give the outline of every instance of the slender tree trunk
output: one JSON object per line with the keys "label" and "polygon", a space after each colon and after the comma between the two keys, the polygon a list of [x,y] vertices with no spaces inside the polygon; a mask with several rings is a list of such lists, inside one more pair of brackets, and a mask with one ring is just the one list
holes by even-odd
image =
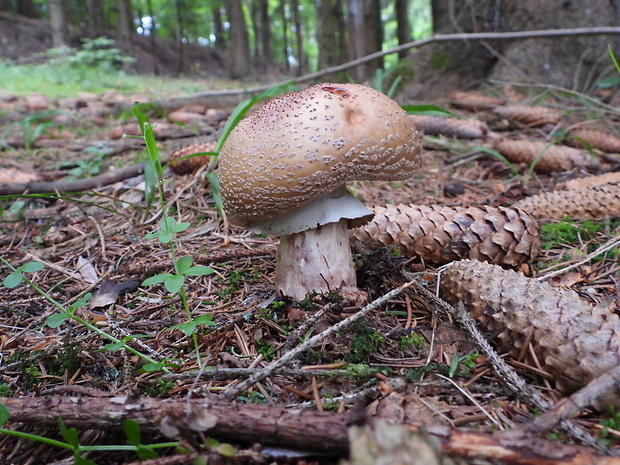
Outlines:
{"label": "slender tree trunk", "polygon": [[290,70],[289,55],[289,45],[288,34],[289,24],[286,11],[286,0],[281,0],[280,5],[279,12],[281,17],[282,25],[283,49],[285,68],[286,72]]}
{"label": "slender tree trunk", "polygon": [[319,69],[323,69],[340,64],[344,61],[345,55],[341,55],[340,38],[344,30],[340,29],[339,19],[342,15],[341,10],[339,16],[339,4],[338,0],[317,0],[317,22],[319,53],[319,59],[318,63]]}
{"label": "slender tree trunk", "polygon": [[151,47],[155,49],[156,43],[156,19],[154,10],[152,0],[147,0],[147,14],[151,21],[150,26],[149,35]]}
{"label": "slender tree trunk", "polygon": [[[408,14],[408,0],[395,0],[394,6],[395,10],[395,15],[397,26],[397,39],[399,45],[404,44],[411,41],[411,29]],[[404,51],[399,53],[399,59],[402,59],[407,56],[408,52]]]}
{"label": "slender tree trunk", "polygon": [[[134,56],[134,50],[132,40],[134,32],[133,15],[131,0],[117,0],[118,13],[117,32],[117,36],[119,47],[124,54],[128,56]],[[134,66],[127,62],[124,66],[127,68]]]}
{"label": "slender tree trunk", "polygon": [[231,63],[229,73],[231,78],[240,78],[248,75],[251,69],[251,61],[248,32],[242,4],[242,0],[226,0],[226,6],[227,14],[230,26],[229,28],[230,42],[230,53]]}
{"label": "slender tree trunk", "polygon": [[104,12],[103,7],[102,0],[87,0],[86,3],[90,21],[90,26],[89,35],[94,38],[103,36],[105,32]]}
{"label": "slender tree trunk", "polygon": [[223,22],[221,6],[216,6],[211,9],[213,21],[213,31],[215,38],[215,48],[222,51],[226,49],[227,40],[226,39],[226,35],[224,31],[224,22]]}
{"label": "slender tree trunk", "polygon": [[271,47],[272,38],[269,11],[269,4],[268,0],[259,0],[259,18],[261,33],[260,41],[261,45],[261,56],[267,66],[268,66],[273,62],[272,45]]}
{"label": "slender tree trunk", "polygon": [[17,13],[24,16],[31,18],[38,18],[38,12],[33,0],[17,0]]}
{"label": "slender tree trunk", "polygon": [[[350,59],[357,59],[377,51],[381,50],[383,38],[381,20],[380,0],[348,0],[349,36],[350,51],[349,56]],[[383,59],[377,59],[359,66],[355,68],[354,75],[357,81],[361,82],[365,81],[373,74],[375,70],[383,66]]]}
{"label": "slender tree trunk", "polygon": [[64,0],[49,0],[50,21],[52,33],[52,43],[53,47],[61,47],[69,45],[68,30],[68,23],[66,15],[66,6]]}
{"label": "slender tree trunk", "polygon": [[175,0],[175,17],[177,25],[175,35],[178,49],[177,74],[178,75],[182,74],[185,67],[185,50],[184,23],[183,10],[185,6],[182,0]]}
{"label": "slender tree trunk", "polygon": [[301,76],[305,67],[305,57],[303,45],[303,37],[302,24],[300,16],[299,5],[299,0],[291,0],[291,7],[293,14],[293,19],[295,26],[296,48],[296,58],[298,65],[296,75]]}

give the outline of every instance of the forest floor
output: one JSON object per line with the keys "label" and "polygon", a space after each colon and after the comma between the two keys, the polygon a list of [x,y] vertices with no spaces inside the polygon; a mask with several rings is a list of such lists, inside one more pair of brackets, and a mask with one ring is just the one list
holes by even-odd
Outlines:
{"label": "forest floor", "polygon": [[[274,258],[278,237],[253,235],[242,228],[225,224],[215,208],[206,168],[181,176],[166,168],[162,189],[169,216],[190,224],[171,241],[176,257],[191,256],[195,265],[210,266],[215,272],[206,276],[186,276],[183,296],[169,293],[163,285],[140,286],[144,278],[175,270],[169,246],[148,235],[159,228],[163,207],[157,202],[147,208],[141,164],[147,156],[136,118],[128,110],[139,96],[109,92],[56,100],[40,96],[14,97],[3,95],[0,107],[5,123],[0,150],[0,257],[15,268],[34,261],[45,268],[23,273],[32,283],[0,288],[0,394],[14,416],[4,427],[62,441],[57,419],[62,411],[66,427],[78,427],[79,445],[128,444],[121,420],[128,416],[140,423],[141,439],[129,432],[129,444],[141,443],[146,458],[152,445],[180,440],[181,446],[157,450],[167,461],[144,463],[191,463],[201,455],[213,463],[335,463],[348,455],[347,425],[374,425],[375,433],[351,447],[357,451],[374,443],[382,455],[402,454],[389,463],[487,463],[595,463],[603,455],[620,452],[620,419],[614,411],[585,408],[572,423],[601,446],[586,445],[563,427],[511,438],[498,432],[513,431],[541,410],[515,393],[455,317],[415,290],[402,290],[359,321],[299,353],[294,360],[229,399],[235,386],[291,353],[302,342],[353,315],[366,305],[409,282],[411,272],[430,290],[434,289],[439,265],[391,247],[356,252],[359,287],[368,293],[368,302],[351,302],[335,293],[294,303],[275,297],[273,289]],[[389,204],[507,206],[532,195],[553,190],[569,180],[619,170],[619,155],[592,148],[588,156],[599,161],[591,166],[538,172],[530,162],[511,164],[493,155],[499,140],[553,141],[562,148],[571,129],[585,125],[605,130],[612,142],[620,116],[612,96],[592,99],[565,90],[508,86],[488,89],[492,104],[474,94],[451,95],[436,103],[474,124],[466,129],[427,126],[419,174],[399,183],[358,182],[350,187],[369,207]],[[569,287],[588,303],[605,305],[613,313],[620,303],[618,251],[590,255],[618,238],[618,222],[612,217],[543,219],[542,252],[516,268],[534,279],[562,269],[547,280],[553,287]],[[193,104],[162,113],[148,114],[163,160],[178,147],[215,140],[233,108]],[[74,452],[21,438],[0,435],[0,456],[5,464],[71,463]],[[550,375],[526,354],[505,357],[510,366],[551,405],[563,397]],[[407,435],[426,430],[418,439],[434,444],[426,452],[435,458],[412,459],[411,438],[382,444],[379,419],[407,427]],[[138,461],[136,455],[118,448],[79,452],[100,465]],[[200,425],[214,420],[203,413],[188,420],[182,413],[207,398],[218,427]],[[44,193],[9,197],[17,183],[42,183]],[[494,110],[514,103],[533,105],[508,118]],[[186,297],[193,320],[189,326],[182,298]],[[97,176],[104,180],[94,186],[78,185]],[[12,272],[6,264],[0,264],[0,280]],[[88,304],[69,308],[93,292]],[[542,106],[555,112],[537,116]],[[155,371],[144,370],[148,356]],[[126,342],[110,346],[111,338]]]}

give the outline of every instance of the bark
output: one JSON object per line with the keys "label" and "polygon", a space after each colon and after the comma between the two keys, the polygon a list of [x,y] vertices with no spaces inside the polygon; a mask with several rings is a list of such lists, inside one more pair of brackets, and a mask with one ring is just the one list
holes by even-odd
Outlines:
{"label": "bark", "polygon": [[[598,78],[615,72],[611,67],[611,61],[607,55],[607,42],[618,47],[618,39],[611,37],[585,37],[581,36],[533,40],[521,39],[508,42],[490,41],[472,41],[450,44],[438,44],[415,53],[416,71],[415,83],[408,91],[411,97],[422,97],[427,100],[445,94],[451,90],[479,84],[489,79],[497,80],[551,84],[585,91],[589,89]],[[434,32],[438,34],[484,32],[504,32],[598,26],[614,26],[618,9],[609,0],[594,0],[587,2],[568,2],[561,0],[534,0],[526,2],[499,2],[495,0],[482,0],[474,2],[463,0],[434,0],[432,6]]]}
{"label": "bark", "polygon": [[49,4],[50,14],[50,21],[52,32],[52,43],[54,47],[61,47],[69,45],[68,28],[68,22],[66,14],[66,5],[64,0],[50,0]]}
{"label": "bark", "polygon": [[[397,36],[398,44],[401,45],[411,41],[411,29],[408,16],[408,0],[396,0],[394,6],[397,25]],[[407,56],[407,52],[401,51],[399,54],[399,58],[403,58]]]}
{"label": "bark", "polygon": [[323,69],[340,64],[344,61],[345,56],[341,54],[339,43],[341,35],[344,34],[344,30],[340,29],[339,18],[343,16],[341,6],[338,0],[317,0],[317,21],[319,49],[319,69]]}
{"label": "bark", "polygon": [[87,0],[86,4],[87,6],[87,10],[89,15],[90,23],[89,35],[94,38],[103,36],[105,31],[104,14],[102,0]]}
{"label": "bark", "polygon": [[212,8],[213,27],[213,31],[215,36],[215,48],[219,50],[224,50],[227,45],[226,35],[224,29],[221,6],[216,6]]}
{"label": "bark", "polygon": [[[349,451],[348,428],[353,422],[361,420],[350,415],[297,409],[287,409],[277,406],[240,404],[218,400],[192,399],[186,402],[172,399],[113,397],[54,397],[31,398],[0,398],[0,402],[7,406],[11,413],[10,421],[41,425],[56,426],[61,416],[66,426],[87,429],[119,429],[128,417],[137,422],[143,432],[161,431],[175,437],[195,432],[206,432],[208,436],[230,441],[266,444],[344,456]],[[430,437],[438,455],[485,459],[505,464],[556,465],[620,465],[620,458],[600,456],[585,448],[537,438],[527,435],[488,434],[467,430],[450,429],[442,426],[429,425],[425,427],[405,426],[407,434],[398,433],[402,438],[396,446],[400,449],[410,443],[417,444],[416,437]],[[386,432],[382,422],[363,428],[370,431],[368,443],[386,435],[373,434],[372,430]],[[384,450],[381,455],[385,457],[392,451]],[[376,457],[371,463],[385,463],[377,461],[382,457]],[[390,426],[402,431],[402,425]]]}
{"label": "bark", "polygon": [[[381,13],[380,2],[377,0],[348,0],[347,5],[348,5],[349,59],[357,59],[374,52],[381,50],[383,39],[381,21]],[[382,68],[383,60],[380,58],[367,62],[355,68],[353,73],[356,80],[359,82],[367,81],[377,69]]]}
{"label": "bark", "polygon": [[[39,18],[38,12],[33,0],[17,0],[17,13],[24,16],[31,18]],[[0,4],[0,9],[2,9],[1,6]]]}
{"label": "bark", "polygon": [[247,76],[251,69],[251,62],[248,32],[245,17],[241,0],[226,0],[226,7],[227,14],[230,25],[229,31],[230,41],[230,58],[231,62],[229,70],[230,77],[234,79]]}
{"label": "bark", "polygon": [[304,53],[303,44],[302,24],[300,14],[299,7],[299,0],[291,0],[291,7],[293,14],[293,19],[295,26],[296,50],[296,57],[298,65],[296,74],[299,76],[303,73],[303,71],[306,67],[306,58]]}
{"label": "bark", "polygon": [[176,39],[177,43],[178,51],[177,74],[182,74],[185,66],[185,51],[184,34],[183,32],[185,27],[183,13],[184,5],[182,4],[182,0],[175,0],[175,17],[177,25],[176,30]]}
{"label": "bark", "polygon": [[[119,47],[125,56],[134,56],[133,49],[132,37],[134,33],[132,8],[131,4],[131,0],[117,0],[118,14],[118,19],[116,28]],[[125,66],[131,66],[128,62]]]}

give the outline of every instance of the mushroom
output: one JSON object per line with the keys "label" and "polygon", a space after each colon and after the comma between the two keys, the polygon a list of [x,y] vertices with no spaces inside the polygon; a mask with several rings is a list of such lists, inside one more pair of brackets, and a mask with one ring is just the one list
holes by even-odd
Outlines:
{"label": "mushroom", "polygon": [[409,178],[417,167],[421,143],[414,123],[396,102],[374,89],[356,84],[322,83],[272,100],[239,122],[226,141],[219,155],[219,179],[224,210],[230,222],[244,226],[253,232],[282,235],[276,255],[275,285],[277,294],[301,301],[314,291],[319,293],[339,289],[354,296],[357,292],[355,269],[349,242],[349,229],[360,226],[372,219],[373,213],[345,188],[346,182],[358,180],[401,180]]}

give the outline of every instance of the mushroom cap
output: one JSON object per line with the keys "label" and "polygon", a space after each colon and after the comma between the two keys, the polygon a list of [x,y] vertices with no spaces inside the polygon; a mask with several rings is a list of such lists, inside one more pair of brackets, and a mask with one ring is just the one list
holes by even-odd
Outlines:
{"label": "mushroom cap", "polygon": [[409,178],[418,166],[421,147],[419,135],[412,120],[397,103],[385,95],[371,88],[356,84],[323,83],[273,99],[238,123],[227,139],[219,155],[219,179],[224,209],[230,221],[242,225],[265,221],[291,213],[355,180],[400,180]]}

